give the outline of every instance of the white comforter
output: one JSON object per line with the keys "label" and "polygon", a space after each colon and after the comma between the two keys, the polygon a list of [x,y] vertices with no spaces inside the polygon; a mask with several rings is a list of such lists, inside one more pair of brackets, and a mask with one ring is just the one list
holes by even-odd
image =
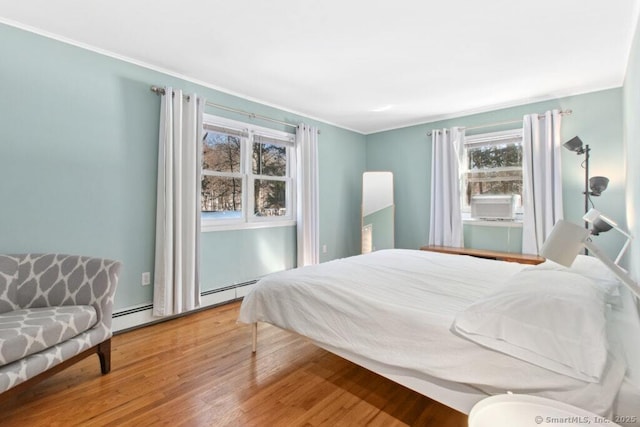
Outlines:
{"label": "white comforter", "polygon": [[509,391],[540,395],[557,399],[604,415],[609,411],[624,377],[624,366],[611,356],[601,383],[590,383],[557,374],[545,369],[480,346],[452,333],[450,328],[456,313],[503,284],[509,277],[522,269],[523,265],[462,256],[455,256],[422,251],[396,249],[381,251],[274,274],[261,279],[252,292],[244,298],[238,321],[246,323],[262,321],[296,332],[322,344],[366,357],[377,362],[411,371],[416,371],[448,381],[468,384],[490,393]]}

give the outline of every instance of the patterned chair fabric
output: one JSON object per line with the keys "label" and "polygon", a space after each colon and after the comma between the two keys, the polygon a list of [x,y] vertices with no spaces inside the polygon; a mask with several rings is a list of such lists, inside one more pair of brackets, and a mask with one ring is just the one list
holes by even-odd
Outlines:
{"label": "patterned chair fabric", "polygon": [[17,278],[19,262],[17,258],[8,256],[0,255],[0,313],[3,313],[19,309],[17,302]]}
{"label": "patterned chair fabric", "polygon": [[[0,326],[0,393],[9,389],[61,363],[74,356],[111,338],[112,334],[111,327],[113,300],[121,265],[118,261],[70,255],[52,254],[23,254],[19,255],[0,255],[0,320],[5,326]],[[25,328],[29,322],[42,328],[41,333],[45,328],[42,321],[35,321],[33,317],[49,313],[49,329],[52,336],[59,332],[58,340],[36,333],[37,339],[29,338],[29,333],[33,334],[36,329],[25,330],[22,338],[18,338],[17,330],[6,324],[16,325],[17,315],[25,322]],[[18,355],[22,352],[23,356],[13,360]],[[16,347],[17,342],[26,343]]]}
{"label": "patterned chair fabric", "polygon": [[7,364],[51,347],[76,336],[92,327],[97,322],[97,316],[95,310],[92,306],[62,306],[60,307],[53,307],[26,309],[0,314],[0,367]]}

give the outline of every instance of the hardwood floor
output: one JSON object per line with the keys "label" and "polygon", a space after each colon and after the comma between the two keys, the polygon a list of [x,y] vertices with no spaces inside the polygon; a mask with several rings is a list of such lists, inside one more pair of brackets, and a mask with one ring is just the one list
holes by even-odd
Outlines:
{"label": "hardwood floor", "polygon": [[251,331],[249,326],[236,324],[238,302],[114,336],[112,343],[112,372],[102,377],[97,357],[88,358],[0,405],[0,426],[59,426],[82,425],[131,426],[169,425],[175,426],[408,426],[461,427],[468,425],[466,416],[316,347],[303,338],[268,325],[260,324],[257,355],[251,355]]}

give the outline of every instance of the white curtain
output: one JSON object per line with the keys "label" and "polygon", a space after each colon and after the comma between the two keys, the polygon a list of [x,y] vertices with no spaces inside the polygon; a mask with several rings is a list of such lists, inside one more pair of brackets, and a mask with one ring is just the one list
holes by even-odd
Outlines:
{"label": "white curtain", "polygon": [[181,91],[166,87],[161,103],[158,167],[155,262],[154,283],[154,315],[159,316],[173,315],[197,308],[200,304],[199,264],[200,210],[200,174],[202,125],[204,105],[205,101],[194,94],[184,98]]}
{"label": "white curtain", "polygon": [[319,263],[319,215],[318,162],[318,133],[317,128],[300,124],[297,129],[296,135],[297,193],[297,263],[298,267]]}
{"label": "white curtain", "polygon": [[429,245],[438,245],[458,247],[463,247],[463,229],[460,202],[460,164],[463,156],[464,128],[451,128],[453,129],[434,130],[432,136],[431,199]]}
{"label": "white curtain", "polygon": [[563,218],[562,194],[561,157],[561,115],[559,110],[548,111],[543,115],[534,114],[523,116],[523,206],[524,210],[523,225],[522,253],[538,254],[544,241],[557,221]]}

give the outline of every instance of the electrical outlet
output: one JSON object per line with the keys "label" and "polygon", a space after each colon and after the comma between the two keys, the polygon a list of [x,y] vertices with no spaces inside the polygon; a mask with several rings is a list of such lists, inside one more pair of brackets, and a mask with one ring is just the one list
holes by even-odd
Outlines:
{"label": "electrical outlet", "polygon": [[150,272],[146,272],[142,273],[142,281],[141,279],[142,286],[145,286],[150,285],[151,281],[151,279]]}
{"label": "electrical outlet", "polygon": [[323,245],[322,246],[322,253],[327,253],[327,245],[325,244]]}

